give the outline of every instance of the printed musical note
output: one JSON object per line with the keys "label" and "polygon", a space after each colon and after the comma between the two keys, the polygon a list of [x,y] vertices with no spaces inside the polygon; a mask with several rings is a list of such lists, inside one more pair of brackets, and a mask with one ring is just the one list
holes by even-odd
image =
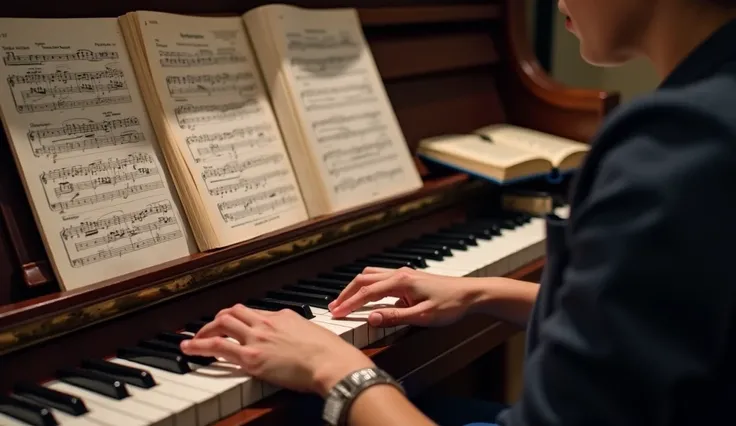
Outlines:
{"label": "printed musical note", "polygon": [[351,192],[364,185],[385,184],[385,180],[392,180],[404,173],[403,169],[399,167],[391,169],[375,171],[366,175],[354,177],[348,177],[341,180],[334,186],[335,192]]}
{"label": "printed musical note", "polygon": [[49,157],[56,161],[58,157],[64,158],[68,155],[74,156],[93,150],[100,152],[109,148],[115,148],[120,145],[133,144],[146,141],[145,135],[141,128],[139,119],[134,116],[95,122],[89,119],[73,119],[63,122],[61,126],[51,128],[47,127],[28,131],[27,136],[33,155],[37,157],[44,156]]}
{"label": "printed musical note", "polygon": [[195,129],[201,125],[215,125],[223,123],[242,120],[249,115],[261,112],[263,108],[255,97],[243,101],[229,102],[221,104],[215,104],[195,105],[189,104],[177,106],[174,110],[177,122],[180,128],[185,129]]}
{"label": "printed musical note", "polygon": [[175,190],[167,178],[165,165],[143,103],[130,59],[115,18],[57,20],[0,18],[0,27],[8,34],[5,46],[9,46],[0,65],[0,104],[7,126],[10,145],[18,162],[38,224],[61,286],[68,290],[103,281],[189,255],[197,250],[179,205]]}
{"label": "printed musical note", "polygon": [[107,69],[102,70],[75,72],[59,70],[50,73],[34,74],[12,74],[5,77],[18,113],[31,113],[75,109],[84,109],[92,107],[128,103],[132,101],[123,71],[108,65]]}
{"label": "printed musical note", "polygon": [[124,212],[114,212],[92,220],[81,222],[75,225],[65,227],[60,231],[60,235],[65,245],[70,264],[75,268],[79,268],[95,263],[152,247],[158,244],[183,237],[182,229],[174,209],[170,201],[160,201],[134,211]]}
{"label": "printed musical note", "polygon": [[203,49],[195,52],[171,51],[161,50],[157,53],[160,57],[160,66],[167,68],[182,68],[205,67],[219,65],[245,64],[248,61],[245,55],[234,53],[221,53]]}
{"label": "printed musical note", "polygon": [[276,214],[280,208],[287,207],[294,204],[299,199],[297,188],[293,185],[289,185],[267,190],[251,195],[244,196],[217,204],[223,219],[227,222],[237,222],[256,216],[261,216],[265,213],[272,215]]}
{"label": "printed musical note", "polygon": [[255,91],[257,87],[253,79],[253,73],[242,72],[234,74],[225,73],[211,74],[203,74],[179,76],[166,76],[166,82],[170,97],[200,96],[211,96],[218,93],[225,92],[238,92],[244,95],[250,94]]}
{"label": "printed musical note", "polygon": [[6,52],[6,56],[3,60],[5,65],[10,66],[20,66],[43,65],[49,62],[91,61],[116,60],[119,58],[118,52],[105,50],[98,51],[94,51],[86,49],[80,49],[73,53],[54,53],[17,55],[13,52]]}

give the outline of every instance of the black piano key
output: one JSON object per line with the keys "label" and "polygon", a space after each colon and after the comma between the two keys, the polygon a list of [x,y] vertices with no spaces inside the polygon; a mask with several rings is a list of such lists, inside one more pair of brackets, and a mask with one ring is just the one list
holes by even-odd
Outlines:
{"label": "black piano key", "polygon": [[439,231],[435,233],[427,234],[431,237],[438,237],[443,238],[456,239],[463,242],[466,246],[477,246],[477,242],[475,237],[472,233],[464,232],[457,232]]}
{"label": "black piano key", "polygon": [[172,332],[165,331],[157,334],[156,338],[160,340],[179,344],[186,340],[191,340],[192,336],[184,334]]}
{"label": "black piano key", "polygon": [[523,225],[531,221],[531,215],[521,212],[506,212],[501,216],[505,218],[512,221],[518,225]]}
{"label": "black piano key", "polygon": [[290,309],[307,319],[315,318],[309,305],[305,303],[274,299],[269,297],[261,299],[254,299],[248,300],[244,305],[255,309],[268,310],[273,310],[277,311],[283,309]]}
{"label": "black piano key", "polygon": [[340,273],[349,273],[357,275],[361,273],[366,269],[366,265],[354,264],[348,264],[344,265],[340,265],[333,270]]}
{"label": "black piano key", "polygon": [[491,229],[488,227],[480,225],[475,227],[473,226],[467,226],[467,224],[456,224],[449,227],[440,229],[440,231],[453,232],[465,232],[469,233],[475,237],[476,239],[491,240],[494,235]]}
{"label": "black piano key", "polygon": [[324,273],[320,273],[317,277],[334,280],[344,280],[348,283],[352,281],[359,273],[341,272],[328,272]]}
{"label": "black piano key", "polygon": [[329,303],[334,300],[334,297],[312,293],[283,290],[275,290],[267,292],[267,297],[273,299],[301,303],[305,303],[309,305],[327,309]]}
{"label": "black piano key", "polygon": [[445,237],[438,235],[426,234],[419,237],[418,240],[422,241],[433,242],[444,244],[454,250],[467,250],[467,244],[464,239],[458,238],[449,237]]}
{"label": "black piano key", "polygon": [[34,426],[56,426],[58,423],[49,408],[26,399],[19,398],[13,395],[4,395],[0,394],[0,413],[4,414]]}
{"label": "black piano key", "polygon": [[103,373],[116,378],[125,383],[142,388],[151,388],[156,386],[156,382],[152,376],[148,371],[118,364],[99,359],[87,359],[82,361],[82,367]]}
{"label": "black piano key", "polygon": [[123,381],[116,378],[100,372],[83,368],[70,367],[72,368],[63,368],[56,372],[59,380],[78,387],[115,399],[121,400],[130,396]]}
{"label": "black piano key", "polygon": [[384,259],[372,258],[373,259],[366,258],[362,258],[357,260],[352,264],[358,265],[362,265],[369,266],[386,268],[397,269],[404,267],[408,267],[414,269],[416,267],[409,261],[405,261],[388,259]]}
{"label": "black piano key", "polygon": [[411,255],[415,254],[423,257],[427,259],[436,260],[441,260],[445,257],[438,249],[425,248],[391,247],[384,250],[386,253],[393,254],[393,253]]}
{"label": "black piano key", "polygon": [[502,233],[500,226],[496,224],[486,223],[478,223],[473,221],[473,222],[464,223],[460,224],[454,226],[453,229],[469,230],[469,231],[481,234],[490,239],[497,236],[500,236]]}
{"label": "black piano key", "polygon": [[185,326],[185,330],[192,333],[196,333],[207,324],[211,321],[207,321],[199,320],[197,321],[188,322]]}
{"label": "black piano key", "polygon": [[321,278],[312,279],[300,280],[299,279],[298,284],[313,286],[317,286],[321,288],[329,288],[339,290],[343,290],[353,280],[344,280]]}
{"label": "black piano key", "polygon": [[218,360],[213,357],[189,355],[183,353],[179,344],[156,339],[150,339],[148,340],[144,340],[139,343],[139,347],[177,354],[183,356],[186,360],[188,362],[201,365],[209,365]]}
{"label": "black piano key", "polygon": [[342,290],[330,288],[326,288],[318,286],[301,284],[292,284],[283,287],[284,290],[312,293],[325,295],[333,298],[337,298]]}
{"label": "black piano key", "polygon": [[492,217],[490,218],[480,218],[476,219],[476,223],[477,222],[488,224],[492,224],[496,225],[502,229],[512,230],[516,228],[517,224],[512,220],[506,218],[496,217]]}
{"label": "black piano key", "polygon": [[416,239],[411,239],[403,242],[397,247],[402,248],[410,248],[431,249],[439,251],[443,256],[453,256],[452,249],[446,244],[438,241],[433,242]]}
{"label": "black piano key", "polygon": [[381,253],[373,255],[369,256],[369,259],[374,257],[381,258],[386,258],[391,259],[402,260],[410,262],[417,268],[427,268],[425,257],[418,254],[410,254],[388,253]]}
{"label": "black piano key", "polygon": [[138,347],[126,347],[118,350],[116,356],[139,364],[146,365],[167,371],[179,374],[185,374],[191,372],[189,365],[186,361],[185,357],[174,353],[144,348]]}
{"label": "black piano key", "polygon": [[88,409],[80,398],[30,382],[22,382],[14,385],[13,392],[16,395],[35,402],[40,405],[50,407],[74,416],[78,416],[87,413]]}

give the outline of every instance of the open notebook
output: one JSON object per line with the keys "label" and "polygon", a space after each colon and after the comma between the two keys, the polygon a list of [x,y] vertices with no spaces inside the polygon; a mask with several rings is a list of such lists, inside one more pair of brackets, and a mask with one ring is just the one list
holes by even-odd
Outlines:
{"label": "open notebook", "polygon": [[533,130],[505,124],[500,124],[483,127],[470,134],[444,135],[425,139],[419,142],[418,154],[424,159],[457,169],[502,184],[508,184],[541,176],[550,176],[568,173],[578,168],[587,154],[590,145]]}

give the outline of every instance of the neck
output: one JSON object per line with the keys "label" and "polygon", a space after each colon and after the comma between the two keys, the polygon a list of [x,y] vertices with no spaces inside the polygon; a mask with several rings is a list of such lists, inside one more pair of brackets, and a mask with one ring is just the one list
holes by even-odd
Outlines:
{"label": "neck", "polygon": [[664,7],[656,13],[649,31],[644,38],[644,55],[648,57],[661,78],[666,78],[688,55],[714,32],[728,22],[736,18],[736,10],[709,5],[702,0],[694,1],[672,2],[669,5],[677,4],[677,6]]}

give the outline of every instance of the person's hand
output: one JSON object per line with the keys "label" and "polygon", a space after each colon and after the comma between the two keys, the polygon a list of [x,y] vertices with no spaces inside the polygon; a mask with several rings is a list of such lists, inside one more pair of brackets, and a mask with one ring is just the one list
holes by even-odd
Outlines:
{"label": "person's hand", "polygon": [[436,275],[409,268],[391,269],[368,267],[351,282],[328,307],[335,318],[342,318],[369,302],[377,301],[385,297],[392,296],[400,298],[395,307],[375,309],[370,314],[368,319],[369,325],[387,327],[399,325],[437,326],[449,324],[461,318],[470,308],[472,293],[471,279]]}
{"label": "person's hand", "polygon": [[213,321],[205,325],[192,339],[182,342],[181,349],[185,354],[216,357],[241,366],[247,374],[282,387],[302,392],[314,392],[324,396],[340,380],[353,371],[374,365],[371,360],[360,351],[329,330],[307,320],[290,310],[275,312],[255,310],[239,304],[219,312]]}

